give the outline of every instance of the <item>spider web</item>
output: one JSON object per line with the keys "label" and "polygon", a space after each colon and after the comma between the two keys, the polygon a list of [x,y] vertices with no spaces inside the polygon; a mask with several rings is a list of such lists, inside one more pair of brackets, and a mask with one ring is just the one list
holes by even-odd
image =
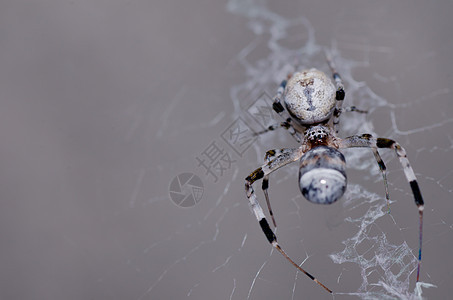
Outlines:
{"label": "spider web", "polygon": [[[453,119],[452,98],[453,42],[451,38],[453,1],[441,1],[274,1],[252,0],[207,1],[143,0],[73,1],[0,1],[1,178],[1,299],[257,299],[419,299],[451,299],[453,232]],[[320,206],[304,200],[297,184],[298,166],[297,162],[271,174],[268,189],[277,225],[277,239],[287,254],[335,293],[329,294],[298,271],[270,246],[249,208],[244,190],[244,178],[263,163],[266,150],[297,147],[296,141],[282,128],[255,138],[241,135],[246,129],[263,130],[263,122],[280,121],[278,116],[266,115],[280,81],[296,68],[315,68],[329,73],[323,51],[329,50],[346,86],[345,105],[368,110],[368,115],[346,111],[341,117],[339,137],[368,133],[397,140],[406,149],[426,202],[421,283],[415,284],[418,243],[418,215],[411,191],[399,162],[392,151],[379,151],[388,169],[391,214],[387,212],[384,186],[375,158],[369,149],[346,150],[348,185],[344,197],[332,205]],[[253,186],[262,207],[267,206],[259,182]]]}
{"label": "spider web", "polygon": [[[353,224],[357,231],[355,235],[343,241],[344,250],[330,254],[332,261],[338,264],[348,263],[357,266],[363,280],[356,292],[344,294],[355,295],[365,299],[377,298],[381,299],[394,297],[408,299],[421,295],[422,291],[421,286],[430,287],[435,286],[421,281],[416,290],[410,290],[410,277],[417,265],[417,259],[412,250],[405,241],[395,244],[387,239],[385,232],[381,231],[370,233],[371,229],[377,220],[387,216],[386,204],[382,197],[354,184],[350,184],[347,192],[343,198],[347,199],[344,208],[352,210],[367,203],[368,207],[363,215],[355,218],[347,217],[345,221]],[[323,47],[316,43],[314,29],[308,20],[302,17],[288,20],[270,11],[264,6],[257,5],[254,1],[243,2],[239,1],[230,1],[229,6],[230,11],[243,15],[250,20],[249,26],[257,36],[269,35],[268,39],[253,43],[238,56],[238,60],[246,69],[248,80],[232,89],[232,98],[237,115],[241,113],[241,92],[246,91],[260,91],[277,82],[276,78],[285,78],[283,72],[294,72],[293,65],[309,66],[326,64],[322,62]],[[354,61],[343,58],[339,55],[336,42],[326,51],[333,52],[335,62],[341,66],[341,74],[346,84],[348,97],[357,100],[354,104],[360,107],[367,107],[372,113],[376,108],[392,106],[389,102],[375,94],[362,82],[355,81],[352,76],[354,69],[368,65],[367,61]],[[349,135],[365,132],[375,134],[372,123],[359,116],[347,116],[343,114],[342,133]],[[373,169],[369,162],[365,162],[365,158],[374,163],[364,151],[348,151],[347,160],[350,166],[359,164],[361,169]],[[264,46],[259,44],[264,44],[272,51],[267,57],[254,63],[247,61],[247,55],[256,48]],[[292,49],[284,46],[286,38],[302,39],[301,36],[290,36],[291,31],[305,33],[305,45],[301,48]],[[255,146],[258,159],[265,143]],[[259,278],[264,268],[260,268],[255,278]],[[292,167],[291,174],[298,174]],[[359,247],[367,247],[360,252]]]}
{"label": "spider web", "polygon": [[[245,111],[263,95],[273,96],[281,80],[297,66],[318,68],[330,74],[324,56],[324,49],[331,53],[345,83],[347,96],[344,105],[368,110],[368,114],[344,113],[341,120],[340,137],[364,133],[396,139],[406,148],[422,189],[426,202],[421,282],[415,286],[418,242],[418,216],[411,192],[400,165],[392,151],[380,151],[387,166],[392,212],[388,213],[382,179],[372,153],[367,149],[344,150],[348,168],[348,188],[342,199],[330,207],[313,206],[302,198],[296,184],[297,163],[271,174],[269,193],[278,226],[277,237],[290,256],[334,291],[334,299],[349,299],[353,296],[362,299],[417,299],[427,295],[436,299],[448,291],[448,269],[451,265],[447,247],[452,245],[451,195],[452,173],[448,156],[453,148],[452,129],[453,118],[449,106],[437,115],[427,112],[432,105],[445,106],[452,94],[446,82],[436,82],[431,87],[412,92],[409,77],[416,82],[420,76],[414,72],[428,66],[437,58],[434,53],[422,53],[422,59],[388,77],[383,69],[371,70],[374,57],[392,58],[396,50],[390,46],[374,45],[372,38],[354,37],[354,32],[360,32],[353,22],[343,24],[335,38],[325,43],[318,42],[316,29],[307,17],[288,17],[263,1],[244,1],[230,0],[226,7],[233,16],[246,19],[251,38],[229,63],[229,72],[240,70],[245,79],[229,88],[233,109],[231,115],[218,115],[207,125],[199,128],[217,126],[227,119],[227,124],[239,118],[249,125],[257,122]],[[147,253],[163,247],[172,247],[178,241],[190,237],[184,249],[155,276],[139,299],[160,295],[175,282],[179,282],[180,295],[190,299],[266,299],[271,298],[296,299],[303,298],[332,299],[314,283],[298,272],[271,249],[254,218],[248,209],[243,189],[243,178],[262,163],[265,150],[297,146],[287,132],[282,129],[261,136],[223,178],[209,198],[210,202],[202,217],[147,248]],[[264,209],[264,198],[258,183],[254,187]],[[445,165],[436,169],[430,162],[433,156]],[[449,262],[440,267],[435,255]],[[398,95],[398,99],[387,99],[387,95]],[[384,14],[385,10],[378,10],[376,14]],[[372,89],[369,80],[378,87]]]}

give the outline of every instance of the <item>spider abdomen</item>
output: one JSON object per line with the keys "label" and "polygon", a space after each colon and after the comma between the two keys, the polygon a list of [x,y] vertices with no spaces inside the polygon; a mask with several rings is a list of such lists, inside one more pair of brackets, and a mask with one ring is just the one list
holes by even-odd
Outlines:
{"label": "spider abdomen", "polygon": [[330,204],[338,200],[344,193],[346,186],[345,159],[341,152],[333,148],[325,146],[320,146],[310,150],[302,156],[299,174],[299,183],[300,189],[304,197],[311,202],[319,204]]}
{"label": "spider abdomen", "polygon": [[335,88],[330,79],[322,72],[315,69],[311,69],[295,73],[287,82],[285,90],[285,99],[284,101],[287,109],[290,114],[299,124],[303,125],[320,123],[330,119],[334,110],[336,104],[335,93]]}

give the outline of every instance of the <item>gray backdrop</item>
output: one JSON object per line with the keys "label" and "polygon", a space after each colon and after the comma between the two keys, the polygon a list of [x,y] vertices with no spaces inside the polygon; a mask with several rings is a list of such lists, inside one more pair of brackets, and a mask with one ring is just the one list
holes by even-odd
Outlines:
{"label": "gray backdrop", "polygon": [[[453,150],[452,66],[453,43],[451,37],[453,5],[451,1],[295,1],[281,1],[269,4],[264,1],[153,1],[139,0],[79,1],[2,1],[0,5],[0,163],[1,208],[0,213],[0,299],[285,299],[333,299],[327,293],[295,269],[271,249],[249,209],[244,192],[244,178],[262,163],[265,150],[298,145],[283,129],[254,139],[238,133],[260,130],[261,123],[252,114],[269,102],[280,80],[297,64],[328,71],[322,49],[332,52],[347,89],[346,106],[355,105],[370,111],[367,115],[344,113],[340,136],[367,132],[396,139],[406,148],[426,201],[422,270],[423,296],[434,300],[448,297],[452,280],[453,212],[451,203],[453,176],[451,155]],[[390,151],[381,151],[388,168],[392,214],[387,214],[382,180],[370,151],[345,151],[348,166],[349,188],[342,200],[328,207],[314,205],[304,200],[297,187],[297,164],[272,174],[269,190],[278,226],[278,239],[289,254],[336,293],[335,299],[415,297],[415,263],[418,249],[418,213],[399,162]],[[186,171],[199,177],[203,185],[203,195],[197,183],[185,186],[178,195],[194,195],[197,205],[183,208],[172,202],[169,195],[170,181]],[[341,263],[345,245],[349,245],[349,261]],[[262,205],[264,198],[258,183],[255,190]]]}

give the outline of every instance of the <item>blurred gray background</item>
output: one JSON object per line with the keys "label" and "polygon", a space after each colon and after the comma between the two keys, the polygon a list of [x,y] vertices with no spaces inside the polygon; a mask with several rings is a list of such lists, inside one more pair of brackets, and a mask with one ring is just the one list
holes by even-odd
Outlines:
{"label": "blurred gray background", "polygon": [[[421,281],[437,286],[422,289],[427,299],[446,299],[453,279],[451,251],[453,244],[452,165],[453,142],[452,69],[453,42],[451,38],[453,3],[449,1],[281,1],[269,4],[263,1],[159,1],[131,0],[85,1],[19,0],[0,3],[0,204],[0,299],[217,299],[333,299],[278,255],[272,252],[246,202],[243,179],[261,163],[266,150],[297,145],[283,130],[259,138],[239,156],[225,141],[224,134],[239,117],[250,124],[245,111],[263,89],[271,95],[293,61],[278,49],[305,49],[298,60],[305,66],[327,70],[321,48],[332,49],[350,92],[344,105],[361,104],[370,111],[367,116],[343,115],[341,136],[367,131],[396,139],[406,148],[426,201],[423,259]],[[348,154],[349,190],[342,201],[327,207],[313,205],[302,199],[297,186],[297,166],[272,176],[269,190],[277,220],[279,241],[293,258],[311,272],[337,293],[335,299],[352,299],[363,283],[361,271],[354,263],[336,264],[328,255],[344,250],[343,242],[358,231],[346,218],[362,218],[370,204],[349,203],[347,197],[378,195],[385,208],[383,183],[371,153],[361,151],[360,157]],[[407,244],[416,256],[418,247],[418,215],[399,162],[388,151],[384,156],[389,172],[392,214],[383,216],[365,231],[372,236],[375,229],[386,235],[389,244]],[[198,205],[181,209],[169,199],[170,180],[185,171],[201,178],[205,190]],[[196,161],[213,142],[231,156],[232,164],[215,179]],[[370,284],[360,291],[371,298],[414,296],[415,273],[392,293]],[[372,243],[356,250],[356,256],[373,257],[377,246]],[[383,273],[371,267],[366,275],[373,282],[380,282]],[[303,20],[287,30],[279,26],[288,20]],[[284,34],[276,49],[271,46],[280,29]],[[256,189],[259,200],[265,200],[257,183]],[[393,266],[396,273],[404,263]],[[274,55],[279,62],[272,65]]]}

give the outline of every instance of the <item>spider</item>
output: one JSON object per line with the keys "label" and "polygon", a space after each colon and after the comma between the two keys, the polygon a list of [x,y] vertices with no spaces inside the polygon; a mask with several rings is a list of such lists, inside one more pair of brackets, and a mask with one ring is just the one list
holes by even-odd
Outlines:
{"label": "spider", "polygon": [[[417,283],[420,275],[422,243],[422,231],[424,202],[413,170],[403,147],[394,140],[386,138],[376,138],[369,134],[355,135],[342,139],[337,136],[340,115],[344,111],[354,111],[367,113],[354,107],[342,108],[345,93],[342,80],[330,57],[326,55],[328,64],[335,84],[322,72],[314,68],[295,73],[281,82],[274,100],[273,109],[286,120],[279,124],[269,126],[266,130],[256,133],[261,134],[283,126],[301,145],[296,148],[285,148],[266,151],[264,164],[254,171],[245,179],[246,194],[251,208],[269,242],[295,267],[330,293],[333,292],[292,260],[281,247],[263,212],[254,192],[253,185],[257,180],[262,179],[262,187],[266,200],[268,210],[275,228],[276,224],[268,196],[269,176],[274,171],[300,159],[299,180],[299,185],[301,193],[308,201],[319,204],[331,204],[335,202],[344,194],[346,187],[345,158],[339,150],[347,148],[362,147],[370,148],[374,155],[383,178],[387,203],[389,208],[389,195],[386,174],[386,167],[378,152],[378,148],[386,148],[394,150],[402,166],[406,177],[410,185],[419,214],[419,249],[417,273]],[[283,97],[285,108],[280,101]]]}

